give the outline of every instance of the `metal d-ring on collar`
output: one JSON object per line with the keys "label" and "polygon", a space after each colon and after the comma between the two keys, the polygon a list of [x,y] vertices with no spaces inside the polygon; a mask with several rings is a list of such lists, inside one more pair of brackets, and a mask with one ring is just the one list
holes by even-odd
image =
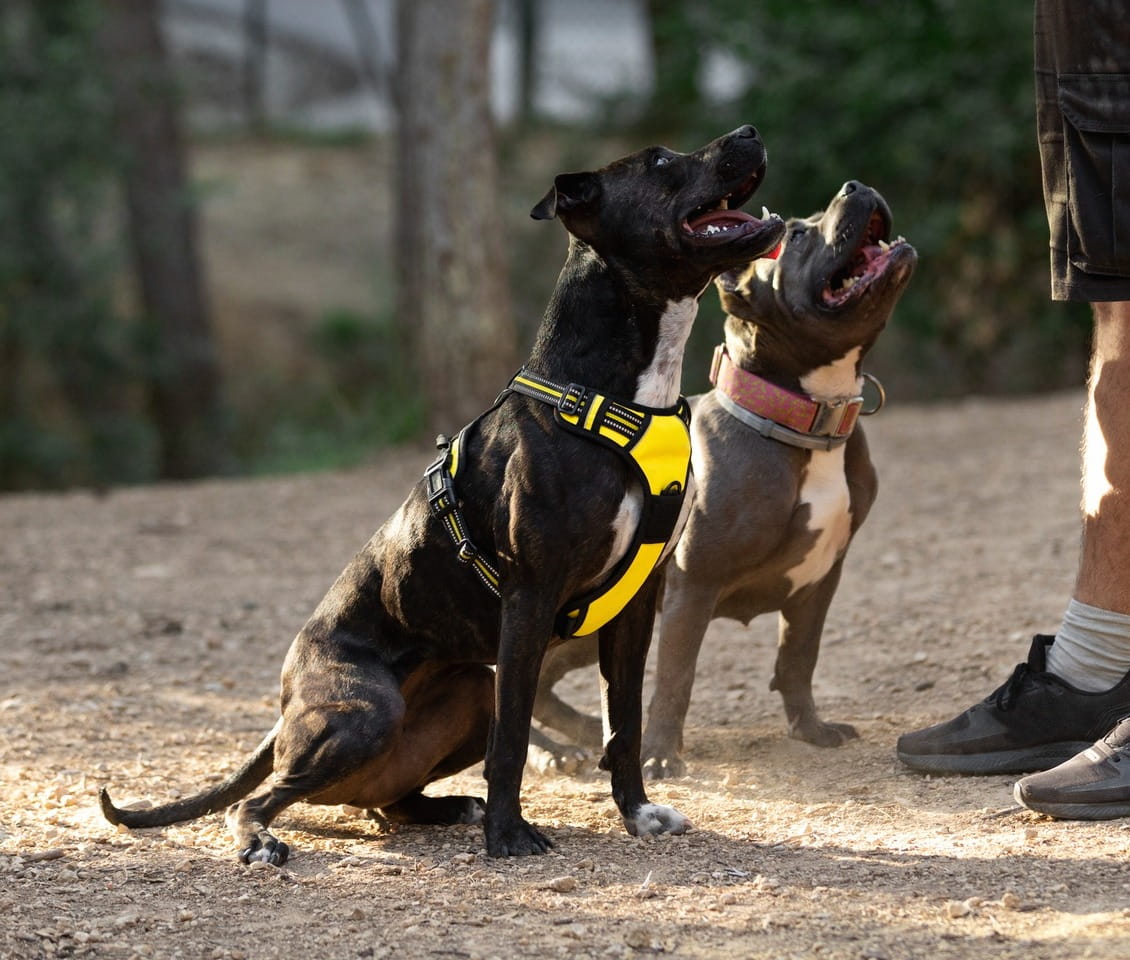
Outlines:
{"label": "metal d-ring on collar", "polygon": [[886,393],[880,381],[874,375],[865,372],[861,374],[861,378],[872,385],[876,391],[877,395],[877,402],[875,406],[869,409],[865,408],[860,409],[859,416],[870,416],[876,414],[885,406],[886,400]]}

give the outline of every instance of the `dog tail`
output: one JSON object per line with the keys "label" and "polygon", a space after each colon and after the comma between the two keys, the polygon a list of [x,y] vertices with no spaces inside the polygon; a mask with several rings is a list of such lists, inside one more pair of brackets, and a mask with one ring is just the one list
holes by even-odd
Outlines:
{"label": "dog tail", "polygon": [[100,803],[103,814],[110,823],[131,828],[158,827],[194,819],[222,810],[248,793],[272,772],[274,760],[274,745],[282,723],[281,717],[275,725],[241,767],[214,787],[189,797],[147,809],[125,809],[115,806],[105,788],[100,791]]}

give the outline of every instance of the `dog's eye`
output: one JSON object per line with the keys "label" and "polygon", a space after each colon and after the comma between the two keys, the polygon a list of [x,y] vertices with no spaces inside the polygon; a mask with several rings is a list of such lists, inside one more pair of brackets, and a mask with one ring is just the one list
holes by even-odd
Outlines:
{"label": "dog's eye", "polygon": [[666,155],[659,154],[653,160],[653,166],[663,166],[668,164],[671,162],[672,158]]}
{"label": "dog's eye", "polygon": [[799,226],[791,229],[789,236],[789,240],[796,240],[803,236],[807,231],[807,227],[803,226]]}

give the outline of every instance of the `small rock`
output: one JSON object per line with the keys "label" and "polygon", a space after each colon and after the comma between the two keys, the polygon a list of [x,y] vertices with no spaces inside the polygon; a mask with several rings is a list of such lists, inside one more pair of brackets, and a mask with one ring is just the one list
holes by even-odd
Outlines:
{"label": "small rock", "polygon": [[1022,902],[1020,897],[1011,891],[1007,891],[1000,897],[1000,904],[1004,909],[1016,911],[1022,909]]}
{"label": "small rock", "polygon": [[967,916],[972,912],[972,908],[968,906],[967,902],[949,901],[945,907],[946,916],[951,919],[955,919]]}
{"label": "small rock", "polygon": [[65,856],[65,851],[58,848],[53,848],[47,850],[28,853],[23,855],[24,859],[29,862],[34,862],[47,861],[59,859]]}
{"label": "small rock", "polygon": [[577,888],[577,879],[570,875],[563,875],[550,880],[547,885],[547,888],[556,892],[564,893],[571,892]]}
{"label": "small rock", "polygon": [[647,928],[641,927],[635,927],[630,929],[625,933],[624,940],[627,945],[635,950],[639,950],[650,949],[652,945],[651,934]]}

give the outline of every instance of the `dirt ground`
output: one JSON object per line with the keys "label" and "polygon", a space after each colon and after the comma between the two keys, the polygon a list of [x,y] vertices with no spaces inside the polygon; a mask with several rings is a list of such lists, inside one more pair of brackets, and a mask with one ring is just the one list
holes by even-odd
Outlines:
{"label": "dirt ground", "polygon": [[[524,810],[557,844],[551,855],[507,862],[486,858],[479,827],[382,829],[340,808],[293,807],[276,824],[294,852],[283,868],[240,866],[218,815],[169,829],[123,832],[101,819],[95,794],[108,784],[120,802],[174,797],[228,772],[273,723],[278,672],[288,642],[348,557],[396,505],[429,459],[424,449],[391,453],[362,468],[342,473],[0,499],[0,955],[6,957],[211,958],[554,957],[979,958],[1105,958],[1130,957],[1130,823],[1056,823],[1013,806],[1010,778],[928,778],[901,768],[892,754],[897,733],[951,715],[1002,682],[1037,630],[1054,631],[1070,588],[1077,541],[1077,443],[1081,394],[1027,400],[889,409],[866,423],[882,479],[879,502],[855,543],[827,627],[815,692],[826,717],[856,723],[862,739],[834,751],[787,739],[777,696],[767,690],[775,623],[764,617],[748,629],[716,621],[705,644],[687,733],[691,776],[653,785],[651,799],[678,806],[696,825],[687,836],[644,840],[627,837],[615,815],[605,774],[526,776]],[[564,681],[569,698],[595,709],[596,679],[586,671]],[[480,768],[454,778],[459,792],[483,792]]]}

